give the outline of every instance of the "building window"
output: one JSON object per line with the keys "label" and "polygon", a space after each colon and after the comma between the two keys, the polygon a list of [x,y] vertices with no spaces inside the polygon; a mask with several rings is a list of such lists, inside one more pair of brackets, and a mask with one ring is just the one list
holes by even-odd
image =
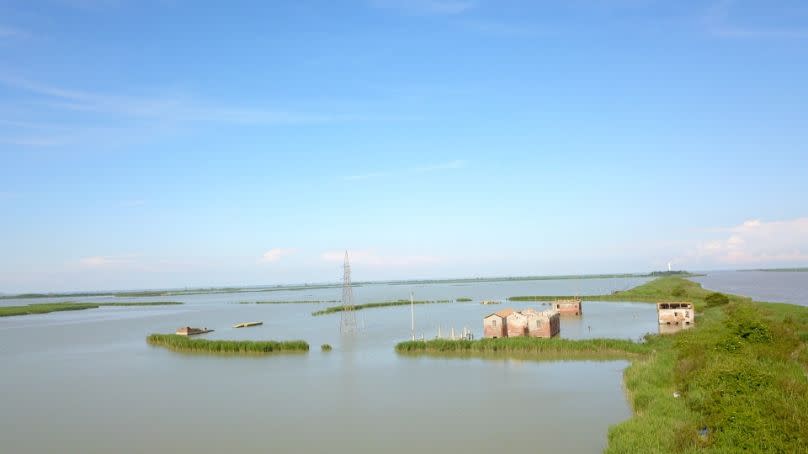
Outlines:
{"label": "building window", "polygon": [[493,321],[492,319],[492,326],[496,326],[497,325],[496,320],[495,318]]}

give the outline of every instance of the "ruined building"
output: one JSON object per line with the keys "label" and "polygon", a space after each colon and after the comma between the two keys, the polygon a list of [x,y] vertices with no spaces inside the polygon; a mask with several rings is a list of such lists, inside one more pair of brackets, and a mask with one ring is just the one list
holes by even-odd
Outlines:
{"label": "ruined building", "polygon": [[523,336],[549,338],[557,335],[560,331],[560,317],[558,311],[552,310],[540,312],[532,309],[527,309],[520,312],[512,309],[505,309],[489,315],[483,319],[484,331],[484,338],[518,337]]}
{"label": "ruined building", "polygon": [[552,307],[562,315],[582,315],[582,298],[574,298],[572,299],[557,300],[552,303]]}
{"label": "ruined building", "polygon": [[692,303],[684,302],[673,302],[671,303],[657,303],[658,319],[660,326],[672,327],[676,330],[694,326],[694,319],[695,315]]}

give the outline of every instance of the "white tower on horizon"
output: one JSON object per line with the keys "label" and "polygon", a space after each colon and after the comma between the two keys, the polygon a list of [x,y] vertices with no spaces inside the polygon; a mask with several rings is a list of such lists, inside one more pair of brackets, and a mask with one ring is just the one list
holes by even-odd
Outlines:
{"label": "white tower on horizon", "polygon": [[668,271],[671,272],[672,270],[672,262],[669,261],[668,264]]}

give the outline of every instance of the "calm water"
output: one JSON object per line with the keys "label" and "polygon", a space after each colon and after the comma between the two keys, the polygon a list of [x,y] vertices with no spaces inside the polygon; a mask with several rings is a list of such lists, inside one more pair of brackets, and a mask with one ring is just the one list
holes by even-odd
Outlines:
{"label": "calm water", "polygon": [[747,296],[759,301],[776,302],[782,302],[804,306],[808,306],[808,272],[782,272],[738,271],[724,271],[720,272],[710,272],[705,276],[692,278],[708,289]]}
{"label": "calm water", "polygon": [[[362,331],[355,337],[339,336],[339,314],[315,317],[309,314],[325,304],[243,305],[233,303],[244,300],[339,299],[340,288],[296,291],[182,296],[170,299],[187,302],[184,306],[109,308],[0,319],[0,388],[0,438],[3,452],[111,452],[176,451],[219,452],[237,449],[246,452],[479,452],[499,451],[504,443],[509,449],[596,453],[605,446],[608,427],[631,416],[621,385],[625,362],[543,362],[508,360],[454,359],[397,356],[393,350],[395,343],[410,337],[410,307],[397,307],[356,312]],[[594,294],[632,287],[644,279],[603,279],[460,284],[396,285],[368,285],[354,289],[358,302],[405,298],[412,289],[418,299],[439,299],[466,296],[477,300],[521,294]],[[181,325],[206,326],[217,330],[204,337],[227,339],[305,339],[314,347],[309,354],[243,358],[180,354],[147,345],[144,339],[151,332],[171,332]],[[614,337],[635,339],[658,328],[653,305],[585,302],[583,318],[562,318],[561,337]],[[416,331],[427,338],[466,326],[480,336],[482,316],[509,305],[483,306],[475,302],[416,306]],[[261,328],[231,329],[233,322],[263,320]],[[335,347],[331,353],[320,353],[319,344],[327,342]],[[515,309],[538,304],[511,304]],[[4,304],[28,304],[33,299]]]}

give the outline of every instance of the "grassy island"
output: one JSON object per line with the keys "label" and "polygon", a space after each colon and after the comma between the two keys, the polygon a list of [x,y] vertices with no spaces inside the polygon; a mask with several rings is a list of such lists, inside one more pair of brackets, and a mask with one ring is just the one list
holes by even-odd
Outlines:
{"label": "grassy island", "polygon": [[437,356],[448,355],[455,356],[459,355],[470,356],[489,357],[504,354],[508,356],[521,357],[526,356],[543,359],[590,359],[597,360],[630,359],[647,353],[652,350],[648,344],[616,339],[592,339],[579,341],[558,338],[548,339],[542,339],[523,337],[471,340],[453,340],[439,339],[423,341],[406,341],[396,345],[396,352],[401,353],[428,354]]}
{"label": "grassy island", "polygon": [[653,452],[657,453],[804,452],[808,444],[808,308],[786,304],[753,302],[748,298],[711,292],[684,278],[666,276],[619,294],[614,300],[651,302],[677,300],[692,301],[699,310],[696,327],[673,335],[648,335],[642,343],[609,339],[580,340],[515,338],[468,341],[442,340],[400,343],[395,348],[400,353],[464,357],[471,356],[544,360],[565,359],[628,359],[632,363],[624,372],[625,387],[635,414],[632,418],[609,429],[607,453]]}
{"label": "grassy island", "polygon": [[146,338],[149,345],[161,346],[173,351],[184,352],[198,352],[220,354],[258,354],[306,352],[309,350],[309,344],[302,340],[287,341],[246,341],[224,340],[212,340],[191,338],[174,334],[152,334]]}
{"label": "grassy island", "polygon": [[471,302],[472,300],[472,298],[466,297],[460,297],[455,299],[457,300],[455,301],[460,302]]}
{"label": "grassy island", "polygon": [[[689,280],[677,277],[661,277],[637,287],[623,291],[616,291],[608,295],[577,296],[586,301],[648,302],[649,303],[679,301],[690,301],[694,303],[697,309],[702,309],[706,306],[705,298],[714,292],[703,289],[700,284]],[[519,302],[534,301],[542,301],[551,302],[557,299],[567,299],[577,297],[572,295],[554,296],[538,295],[536,296],[513,296],[508,298],[509,301]],[[726,295],[731,302],[751,302],[751,298],[733,295]]]}
{"label": "grassy island", "polygon": [[118,307],[141,306],[152,306],[179,305],[184,303],[178,302],[127,302],[105,303],[64,302],[60,303],[53,303],[33,304],[22,306],[14,306],[0,307],[0,317],[39,314],[62,311],[70,311],[92,309],[103,307]]}
{"label": "grassy island", "polygon": [[[411,305],[411,300],[398,300],[396,301],[390,301],[355,305],[353,310],[359,310],[394,306]],[[336,305],[325,309],[312,312],[312,316],[318,316],[345,311],[345,306],[341,305]],[[452,300],[438,300],[430,301],[425,300],[421,301],[413,301],[412,304],[420,305],[425,304],[437,304],[452,303]]]}
{"label": "grassy island", "polygon": [[336,303],[340,301],[336,300],[292,300],[288,301],[280,300],[271,300],[267,301],[242,301],[238,304],[309,304],[332,303]]}

